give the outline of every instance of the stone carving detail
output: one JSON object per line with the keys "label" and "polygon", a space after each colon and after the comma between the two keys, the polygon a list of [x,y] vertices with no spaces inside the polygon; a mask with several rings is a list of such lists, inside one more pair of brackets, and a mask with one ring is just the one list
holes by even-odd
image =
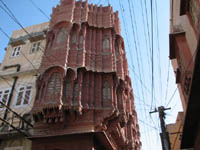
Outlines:
{"label": "stone carving detail", "polygon": [[[32,111],[35,122],[34,127],[34,137],[41,137],[68,135],[78,133],[80,134],[88,132],[97,133],[105,133],[116,149],[120,149],[133,150],[139,138],[139,128],[137,122],[137,117],[134,106],[134,99],[131,87],[131,81],[129,77],[127,61],[125,54],[123,38],[121,37],[119,24],[118,13],[113,13],[112,7],[99,7],[91,5],[86,2],[71,0],[63,0],[60,5],[53,9],[49,32],[46,39],[54,39],[54,32],[56,41],[53,46],[47,46],[45,55],[44,55],[40,69],[40,72],[43,72],[37,81],[37,88],[40,89],[40,93],[35,102]],[[140,149],[141,142],[138,142],[138,149]]]}

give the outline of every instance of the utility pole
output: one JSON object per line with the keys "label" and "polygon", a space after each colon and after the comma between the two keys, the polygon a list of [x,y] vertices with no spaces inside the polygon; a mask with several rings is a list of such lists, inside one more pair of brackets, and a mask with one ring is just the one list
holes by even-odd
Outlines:
{"label": "utility pole", "polygon": [[162,146],[162,150],[168,150],[172,149],[170,147],[169,134],[166,130],[165,120],[163,119],[165,119],[165,115],[166,115],[164,111],[167,110],[172,109],[170,108],[165,108],[164,106],[160,106],[159,108],[158,106],[158,110],[156,109],[153,111],[149,113],[153,113],[158,112],[159,114],[161,129],[162,132],[160,134]]}

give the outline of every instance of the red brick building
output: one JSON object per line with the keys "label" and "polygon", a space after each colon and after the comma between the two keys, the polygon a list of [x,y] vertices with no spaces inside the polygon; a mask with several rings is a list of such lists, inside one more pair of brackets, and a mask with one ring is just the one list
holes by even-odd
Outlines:
{"label": "red brick building", "polygon": [[62,0],[56,8],[53,8],[53,12],[51,16],[50,27],[47,36],[47,43],[40,69],[41,74],[38,78],[37,83],[37,93],[32,112],[35,123],[32,133],[32,149],[35,150],[95,150],[139,150],[141,146],[140,137],[136,111],[135,112],[133,91],[131,87],[131,80],[129,76],[127,63],[123,39],[120,32],[120,24],[118,16],[118,12],[114,12],[111,6],[106,7],[88,4],[88,1]]}

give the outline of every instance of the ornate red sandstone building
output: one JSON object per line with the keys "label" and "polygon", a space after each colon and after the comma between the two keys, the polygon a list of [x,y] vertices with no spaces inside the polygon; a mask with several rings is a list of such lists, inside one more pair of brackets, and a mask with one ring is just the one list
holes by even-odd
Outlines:
{"label": "ornate red sandstone building", "polygon": [[47,43],[40,69],[41,74],[37,81],[37,93],[34,105],[32,111],[35,123],[32,133],[32,150],[105,150],[139,150],[141,146],[140,137],[136,111],[135,112],[133,91],[131,87],[131,80],[129,76],[127,62],[125,54],[124,43],[120,33],[120,24],[118,16],[118,12],[114,12],[111,6],[104,7],[91,4],[88,4],[88,1],[62,0],[59,6],[53,9],[49,30],[47,34]]}

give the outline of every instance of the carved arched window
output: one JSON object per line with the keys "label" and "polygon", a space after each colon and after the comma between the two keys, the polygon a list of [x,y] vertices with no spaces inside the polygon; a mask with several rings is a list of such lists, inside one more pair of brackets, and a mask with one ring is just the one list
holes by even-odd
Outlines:
{"label": "carved arched window", "polygon": [[61,43],[65,42],[67,38],[67,32],[66,28],[61,28],[57,34],[56,41],[56,43],[60,44]]}
{"label": "carved arched window", "polygon": [[111,99],[111,90],[109,85],[107,81],[105,83],[104,81],[103,88],[103,92],[102,90],[103,93],[102,94],[103,100],[107,100]]}
{"label": "carved arched window", "polygon": [[60,83],[59,73],[53,73],[50,78],[48,82],[47,91],[47,96],[49,94],[50,95],[54,95],[59,93],[60,92],[60,88],[61,84],[60,85],[61,81]]}
{"label": "carved arched window", "polygon": [[103,45],[101,46],[103,46],[103,50],[111,48],[110,47],[110,42],[108,37],[104,37],[103,41]]}

